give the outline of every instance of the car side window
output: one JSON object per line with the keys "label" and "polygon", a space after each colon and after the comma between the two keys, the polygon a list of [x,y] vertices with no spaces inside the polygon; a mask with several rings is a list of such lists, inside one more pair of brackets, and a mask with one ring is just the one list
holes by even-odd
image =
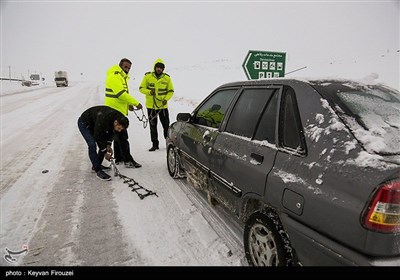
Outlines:
{"label": "car side window", "polygon": [[215,128],[219,128],[220,125],[229,106],[237,91],[237,87],[233,89],[229,89],[223,90],[217,92],[210,98],[199,108],[195,114],[193,121],[194,124],[197,124]]}
{"label": "car side window", "polygon": [[282,101],[282,106],[280,123],[281,143],[282,146],[293,149],[297,151],[301,151],[305,148],[302,144],[301,131],[301,123],[298,111],[296,99],[294,90],[288,87],[284,94]]}
{"label": "car side window", "polygon": [[272,94],[275,89],[261,88],[247,88],[249,89],[244,89],[234,107],[230,116],[226,127],[226,131],[234,134],[250,138],[252,138],[260,117],[264,110],[266,105]]}
{"label": "car side window", "polygon": [[261,119],[255,134],[254,139],[262,141],[266,140],[268,143],[275,144],[275,136],[276,122],[277,108],[278,94],[277,90],[275,90],[271,99],[268,103],[267,107]]}

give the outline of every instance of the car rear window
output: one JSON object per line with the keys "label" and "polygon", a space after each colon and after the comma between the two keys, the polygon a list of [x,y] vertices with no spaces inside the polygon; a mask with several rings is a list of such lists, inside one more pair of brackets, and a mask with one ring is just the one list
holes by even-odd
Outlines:
{"label": "car rear window", "polygon": [[[349,83],[334,86],[327,97],[331,98],[335,105],[340,108],[342,118],[351,130],[355,136],[364,146],[368,150],[380,154],[400,154],[400,93],[391,89],[377,85],[364,85]],[[318,87],[320,92],[325,90],[327,85],[322,84]]]}

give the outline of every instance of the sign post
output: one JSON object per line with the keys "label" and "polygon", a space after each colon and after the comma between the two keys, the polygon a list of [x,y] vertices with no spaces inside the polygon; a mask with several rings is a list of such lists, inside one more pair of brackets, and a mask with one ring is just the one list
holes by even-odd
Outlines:
{"label": "sign post", "polygon": [[280,52],[260,51],[250,50],[247,55],[242,66],[244,70],[246,75],[249,80],[256,79],[275,78],[284,77],[285,71],[285,67],[286,53]]}

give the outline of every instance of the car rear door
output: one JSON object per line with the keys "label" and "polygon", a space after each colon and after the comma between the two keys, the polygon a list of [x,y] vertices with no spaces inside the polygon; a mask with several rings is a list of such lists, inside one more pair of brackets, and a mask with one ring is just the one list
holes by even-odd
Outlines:
{"label": "car rear door", "polygon": [[275,134],[277,123],[278,100],[281,87],[273,86],[264,86],[252,87],[242,87],[240,95],[229,113],[229,118],[224,123],[222,128],[223,132],[220,133],[212,146],[210,172],[211,182],[213,186],[213,193],[216,198],[226,206],[236,212],[238,211],[239,200],[244,196],[248,195],[255,196],[259,198],[264,196],[265,184],[268,173],[272,169],[277,151],[275,144]]}

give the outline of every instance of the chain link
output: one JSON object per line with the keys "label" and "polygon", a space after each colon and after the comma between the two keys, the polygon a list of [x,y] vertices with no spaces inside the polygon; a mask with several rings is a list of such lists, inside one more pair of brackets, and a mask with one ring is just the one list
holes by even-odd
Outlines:
{"label": "chain link", "polygon": [[[136,181],[134,179],[121,174],[115,164],[114,160],[111,160],[111,166],[114,171],[114,176],[119,176],[122,180],[123,178],[123,183],[128,184],[128,187],[130,187],[132,192],[136,192],[139,197],[141,200],[150,195],[154,195],[158,197],[158,195],[154,192],[145,188],[142,186]],[[142,191],[145,193],[144,194],[140,192],[138,191]]]}
{"label": "chain link", "polygon": [[149,121],[145,114],[144,113],[143,108],[141,109],[142,113],[142,115],[140,118],[136,112],[136,110],[133,110],[134,113],[139,121],[143,123],[143,128],[146,128]]}

